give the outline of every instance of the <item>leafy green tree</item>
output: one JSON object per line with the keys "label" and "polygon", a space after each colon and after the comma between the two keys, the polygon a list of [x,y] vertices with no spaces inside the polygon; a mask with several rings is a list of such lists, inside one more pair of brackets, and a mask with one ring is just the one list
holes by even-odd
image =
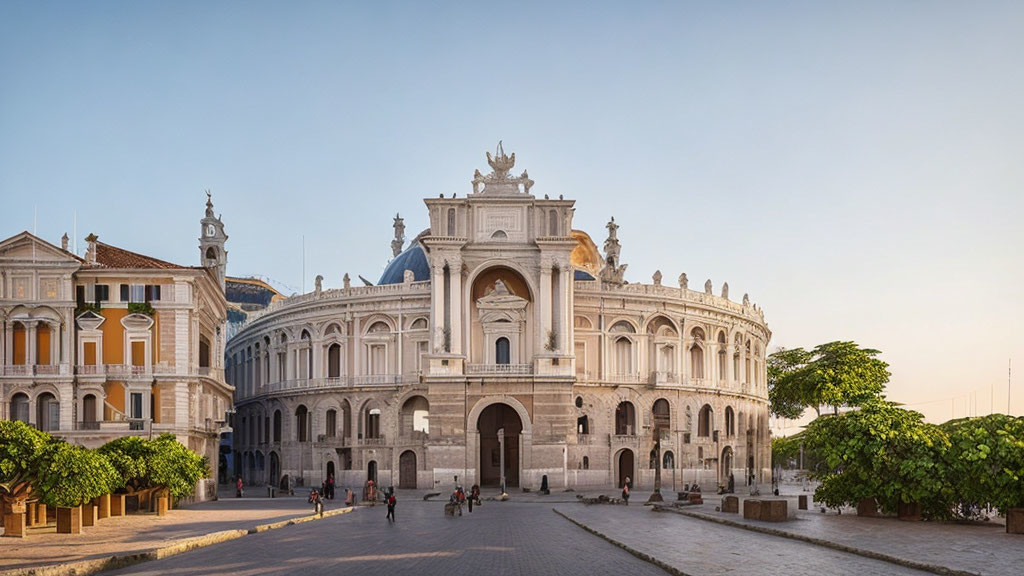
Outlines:
{"label": "leafy green tree", "polygon": [[163,434],[151,442],[153,453],[149,461],[148,469],[151,485],[166,488],[175,499],[185,498],[192,494],[199,480],[209,475],[209,468],[207,460],[178,442],[172,434]]}
{"label": "leafy green tree", "polygon": [[946,452],[945,466],[947,470],[948,482],[960,506],[957,512],[961,515],[969,515],[971,510],[990,504],[1004,514],[1009,508],[1024,507],[1024,418],[998,414],[983,417],[958,419],[947,422],[940,426],[948,436],[952,447]]}
{"label": "leafy green tree", "polygon": [[19,421],[0,421],[0,498],[7,504],[22,503],[37,496],[41,462],[39,457],[44,446],[53,441],[51,436]]}
{"label": "leafy green tree", "polygon": [[811,354],[802,348],[781,349],[769,355],[766,362],[770,406],[772,413],[781,418],[796,419],[800,417],[808,404],[807,393],[804,388],[805,384],[804,370],[811,360]]}
{"label": "leafy green tree", "polygon": [[111,441],[99,448],[99,452],[106,456],[110,462],[118,472],[121,480],[118,486],[113,487],[115,491],[122,491],[132,493],[151,488],[148,471],[149,467],[149,461],[152,456],[153,450],[150,441],[134,436],[126,436]]}
{"label": "leafy green tree", "polygon": [[59,507],[75,507],[108,493],[121,481],[117,472],[107,459],[99,452],[68,444],[62,441],[55,441],[45,444],[39,456],[40,463],[38,487],[44,503]]}
{"label": "leafy green tree", "polygon": [[877,358],[881,351],[872,349],[860,348],[856,343],[847,341],[836,341],[817,346],[809,352],[801,348],[781,350],[770,355],[767,361],[769,392],[772,412],[779,416],[789,418],[798,418],[807,406],[813,407],[820,417],[821,405],[833,406],[833,413],[838,414],[839,406],[859,406],[870,400],[880,397],[889,378],[888,364]]}
{"label": "leafy green tree", "polygon": [[923,515],[930,517],[944,516],[949,507],[950,494],[942,464],[944,455],[950,446],[947,436],[939,427],[924,423],[921,413],[900,408],[896,404],[873,398],[855,411],[818,418],[809,425],[807,432],[808,446],[823,458],[823,464],[811,474],[822,482],[815,493],[815,499],[831,507],[857,503],[866,498],[875,498],[885,511],[896,512],[899,502],[920,503]]}

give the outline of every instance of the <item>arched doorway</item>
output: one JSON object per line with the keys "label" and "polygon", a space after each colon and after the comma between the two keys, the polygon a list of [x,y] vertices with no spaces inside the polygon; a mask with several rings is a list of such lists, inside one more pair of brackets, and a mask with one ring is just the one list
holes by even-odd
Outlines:
{"label": "arched doorway", "polygon": [[495,403],[484,409],[477,420],[477,428],[480,443],[479,482],[481,486],[499,486],[501,481],[502,463],[501,443],[498,437],[498,431],[503,430],[504,457],[503,461],[506,486],[519,486],[519,470],[520,436],[523,426],[518,413],[509,405],[502,403]]}
{"label": "arched doorway", "polygon": [[278,485],[278,477],[280,473],[280,464],[278,454],[275,452],[270,452],[270,470],[269,483],[272,485]]}
{"label": "arched doorway", "polygon": [[630,479],[631,483],[635,482],[636,477],[634,473],[634,455],[631,449],[624,449],[619,453],[618,460],[618,472],[617,487],[621,487],[625,482],[627,477]]}
{"label": "arched doorway", "polygon": [[[84,423],[96,423],[96,409],[97,403],[95,394],[86,394],[83,398],[83,405],[81,421]],[[88,425],[86,428],[90,428]]]}
{"label": "arched doorway", "polygon": [[29,399],[27,395],[23,393],[15,393],[11,400],[11,419],[15,421],[20,421],[24,423],[29,423],[29,414],[30,408]]}
{"label": "arched doorway", "polygon": [[369,461],[367,468],[367,480],[372,481],[376,485],[378,484],[377,479],[377,465],[376,461]]}
{"label": "arched doorway", "polygon": [[408,489],[414,489],[417,487],[416,478],[417,465],[415,452],[411,450],[407,450],[400,455],[399,468],[399,488]]}
{"label": "arched doorway", "polygon": [[728,483],[730,474],[732,473],[733,461],[733,451],[732,447],[728,446],[723,449],[721,456],[721,468],[720,483]]}
{"label": "arched doorway", "polygon": [[326,478],[333,478],[335,475],[335,465],[333,461],[328,461],[327,463]]}

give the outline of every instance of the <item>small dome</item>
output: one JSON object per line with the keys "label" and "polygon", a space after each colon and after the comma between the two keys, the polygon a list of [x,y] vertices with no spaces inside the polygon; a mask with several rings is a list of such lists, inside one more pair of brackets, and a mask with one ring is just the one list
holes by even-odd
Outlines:
{"label": "small dome", "polygon": [[430,271],[427,259],[423,249],[416,238],[409,246],[389,263],[378,281],[377,285],[398,284],[403,283],[405,269],[413,272],[415,281],[425,281],[430,280]]}

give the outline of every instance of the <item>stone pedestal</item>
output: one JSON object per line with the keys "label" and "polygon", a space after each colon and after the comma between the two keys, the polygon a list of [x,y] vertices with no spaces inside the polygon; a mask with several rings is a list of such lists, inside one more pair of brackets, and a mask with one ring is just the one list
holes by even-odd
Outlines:
{"label": "stone pedestal", "polygon": [[125,516],[125,494],[114,494],[110,496],[110,516],[114,517]]}
{"label": "stone pedestal", "polygon": [[87,503],[82,506],[82,526],[87,527],[95,526],[97,522],[98,507],[92,503]]}
{"label": "stone pedestal", "polygon": [[722,512],[727,513],[732,513],[739,514],[739,500],[737,496],[724,496],[722,502]]}
{"label": "stone pedestal", "polygon": [[915,502],[909,503],[905,503],[901,501],[898,505],[898,519],[906,521],[921,521],[921,508],[920,504]]}
{"label": "stone pedestal", "polygon": [[157,516],[164,516],[168,513],[169,503],[169,497],[165,496],[161,496],[157,498]]}
{"label": "stone pedestal", "polygon": [[25,526],[31,527],[36,525],[36,521],[37,507],[34,502],[29,504],[27,504],[24,512],[25,518]]}
{"label": "stone pedestal", "polygon": [[761,501],[757,499],[748,499],[743,501],[743,516],[745,519],[760,520],[761,516]]}
{"label": "stone pedestal", "polygon": [[808,510],[808,495],[798,495],[798,510]]}
{"label": "stone pedestal", "polygon": [[71,508],[67,507],[57,507],[57,533],[64,534],[80,534],[82,527],[82,509],[80,506]]}
{"label": "stone pedestal", "polygon": [[1006,524],[1006,532],[1012,534],[1024,534],[1024,508],[1012,508],[1007,511]]}
{"label": "stone pedestal", "polygon": [[4,536],[7,537],[24,538],[26,534],[26,513],[17,513],[7,512],[4,516],[4,522],[3,522],[5,531]]}
{"label": "stone pedestal", "polygon": [[97,498],[95,502],[97,506],[97,519],[105,519],[110,516],[111,500],[111,494],[107,494]]}
{"label": "stone pedestal", "polygon": [[857,515],[865,517],[875,517],[879,516],[877,503],[874,498],[865,498],[860,501],[857,506]]}
{"label": "stone pedestal", "polygon": [[36,504],[36,524],[40,526],[45,526],[48,522],[48,508],[46,504],[40,502]]}

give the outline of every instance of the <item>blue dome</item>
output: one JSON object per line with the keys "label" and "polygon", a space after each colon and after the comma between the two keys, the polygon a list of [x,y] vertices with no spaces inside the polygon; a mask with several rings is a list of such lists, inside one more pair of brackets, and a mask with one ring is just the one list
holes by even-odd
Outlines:
{"label": "blue dome", "polygon": [[391,261],[386,268],[378,281],[378,285],[398,284],[403,282],[405,270],[411,270],[414,274],[415,281],[425,281],[430,280],[430,271],[426,256],[418,241],[413,241],[410,246]]}
{"label": "blue dome", "polygon": [[591,274],[584,270],[580,269],[574,269],[574,281],[591,281],[596,280]]}

